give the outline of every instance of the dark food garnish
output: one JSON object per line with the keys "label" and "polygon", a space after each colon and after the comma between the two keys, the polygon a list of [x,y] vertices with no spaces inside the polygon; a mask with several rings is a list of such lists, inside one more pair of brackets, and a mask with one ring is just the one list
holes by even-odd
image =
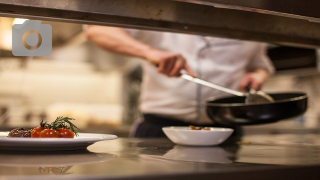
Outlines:
{"label": "dark food garnish", "polygon": [[[40,123],[40,126],[44,128],[45,129],[53,129],[58,131],[60,129],[58,128],[70,129],[77,137],[78,135],[78,134],[76,130],[78,129],[71,121],[76,119],[60,116],[56,118],[56,120],[49,124],[47,122],[43,122],[43,119]],[[16,128],[14,129],[9,132],[8,137],[31,137],[31,131],[34,129],[29,130],[22,128]]]}
{"label": "dark food garnish", "polygon": [[12,130],[11,130],[9,134],[8,133],[8,137],[31,137],[31,130],[29,130],[22,128],[16,128]]}
{"label": "dark food garnish", "polygon": [[71,121],[71,120],[75,120],[75,119],[67,117],[65,117],[59,116],[61,117],[57,117],[56,120],[49,125],[47,126],[53,129],[59,130],[57,129],[61,128],[70,129],[77,137],[78,135],[78,134],[76,130],[77,129],[79,128],[75,126]]}

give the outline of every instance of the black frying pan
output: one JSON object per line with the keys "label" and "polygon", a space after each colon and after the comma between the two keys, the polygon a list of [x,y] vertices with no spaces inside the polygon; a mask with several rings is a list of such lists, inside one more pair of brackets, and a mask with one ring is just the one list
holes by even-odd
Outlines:
{"label": "black frying pan", "polygon": [[307,102],[308,98],[306,93],[298,92],[290,92],[288,93],[268,93],[275,101],[270,103],[258,104],[244,104],[246,97],[242,97],[236,96],[228,97],[212,100],[208,100],[206,103],[206,110],[208,115],[213,122],[223,125],[229,126],[240,125],[263,124],[267,123],[271,123],[290,118],[303,114],[307,109]]}

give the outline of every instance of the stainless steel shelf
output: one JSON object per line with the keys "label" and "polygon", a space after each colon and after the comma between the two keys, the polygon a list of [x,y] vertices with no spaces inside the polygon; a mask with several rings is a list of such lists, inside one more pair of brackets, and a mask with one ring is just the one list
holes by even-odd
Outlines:
{"label": "stainless steel shelf", "polygon": [[307,20],[316,22],[320,22],[320,14],[318,10],[320,7],[320,2],[317,0],[310,0],[306,1],[296,0],[283,0],[279,1],[275,0],[247,0],[243,1],[235,0],[177,0],[179,1],[207,5],[212,6],[220,8],[233,9],[263,13],[276,15],[288,17]]}
{"label": "stainless steel shelf", "polygon": [[[277,9],[275,5],[268,8],[261,8],[264,3],[272,1],[263,0],[249,1],[254,5],[250,5],[233,0],[225,1],[211,0],[203,1],[202,4],[194,4],[201,2],[196,0],[195,3],[184,2],[169,0],[154,1],[146,0],[81,0],[34,0],[22,1],[0,0],[0,15],[10,17],[22,17],[32,19],[59,21],[75,23],[103,25],[143,29],[174,32],[212,36],[233,38],[238,39],[260,41],[284,45],[307,47],[320,47],[320,24],[315,22],[319,20],[319,15],[314,11],[319,8],[318,2],[314,0],[308,5],[300,6],[302,3],[291,3],[287,9],[283,4],[283,9]],[[297,11],[302,6],[304,10]],[[209,4],[213,2],[216,7]],[[310,9],[310,15],[306,14]]]}

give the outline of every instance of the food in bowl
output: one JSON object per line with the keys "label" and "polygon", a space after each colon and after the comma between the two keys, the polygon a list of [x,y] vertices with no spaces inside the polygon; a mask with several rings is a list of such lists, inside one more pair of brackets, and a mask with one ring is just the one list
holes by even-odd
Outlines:
{"label": "food in bowl", "polygon": [[198,127],[191,125],[189,125],[190,130],[210,130],[210,127]]}
{"label": "food in bowl", "polygon": [[16,137],[37,138],[74,138],[74,136],[78,136],[76,129],[79,129],[70,121],[75,120],[75,119],[67,117],[64,117],[60,116],[62,117],[57,117],[56,120],[49,124],[46,122],[41,121],[39,126],[29,130],[22,128],[16,128],[10,131],[10,132],[7,137]]}

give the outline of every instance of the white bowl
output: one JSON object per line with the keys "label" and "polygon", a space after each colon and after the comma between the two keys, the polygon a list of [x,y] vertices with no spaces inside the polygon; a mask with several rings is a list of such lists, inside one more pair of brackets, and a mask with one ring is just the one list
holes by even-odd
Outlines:
{"label": "white bowl", "polygon": [[226,128],[210,128],[210,130],[190,130],[189,127],[163,127],[162,129],[168,138],[175,143],[180,145],[199,146],[208,146],[217,145],[222,143],[232,134],[233,130],[234,129]]}

